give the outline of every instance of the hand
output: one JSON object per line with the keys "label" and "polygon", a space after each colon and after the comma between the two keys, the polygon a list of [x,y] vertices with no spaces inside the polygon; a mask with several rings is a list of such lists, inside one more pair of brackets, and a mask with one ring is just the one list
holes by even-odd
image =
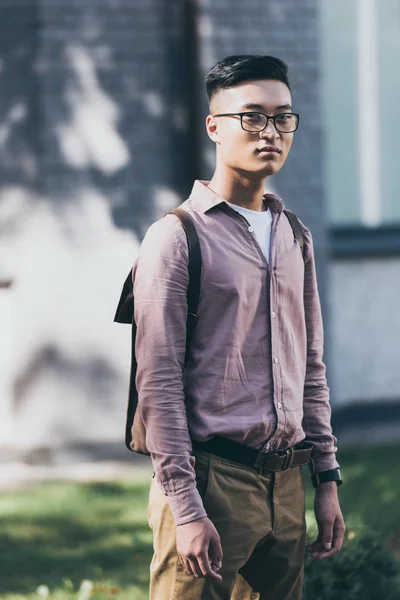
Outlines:
{"label": "hand", "polygon": [[223,579],[217,572],[222,566],[222,549],[219,535],[213,523],[206,517],[183,525],[176,526],[176,542],[179,559],[189,575],[193,575],[198,578],[208,576],[212,579],[219,581]]}
{"label": "hand", "polygon": [[328,558],[339,552],[342,546],[345,532],[346,529],[339,504],[336,482],[327,482],[319,485],[316,489],[315,499],[314,503],[315,515],[318,527],[318,536],[315,542],[314,542],[307,547],[307,551],[311,553],[312,558],[316,558],[321,559]]}

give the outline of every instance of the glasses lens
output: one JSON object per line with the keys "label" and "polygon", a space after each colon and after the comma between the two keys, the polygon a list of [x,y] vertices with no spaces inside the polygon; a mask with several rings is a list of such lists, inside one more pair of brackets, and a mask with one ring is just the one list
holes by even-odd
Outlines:
{"label": "glasses lens", "polygon": [[252,132],[257,131],[261,131],[265,126],[266,122],[266,118],[263,114],[259,113],[247,113],[242,116],[242,126],[246,131],[250,131]]}
{"label": "glasses lens", "polygon": [[292,132],[296,130],[297,126],[297,122],[298,120],[296,115],[289,113],[277,115],[275,120],[277,131],[286,132]]}

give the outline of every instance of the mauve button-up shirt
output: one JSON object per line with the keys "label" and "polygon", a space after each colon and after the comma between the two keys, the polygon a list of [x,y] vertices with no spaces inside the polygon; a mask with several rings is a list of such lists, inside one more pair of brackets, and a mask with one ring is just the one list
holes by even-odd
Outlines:
{"label": "mauve button-up shirt", "polygon": [[136,379],[140,408],[146,428],[146,442],[152,458],[156,478],[167,496],[176,524],[180,525],[207,516],[196,485],[191,439],[204,441],[218,435],[266,452],[284,450],[306,438],[314,444],[312,470],[319,472],[338,467],[335,456],[337,442],[331,431],[329,395],[323,359],[323,326],[316,277],[312,236],[302,223],[305,245],[304,261],[279,197],[270,193],[265,194],[264,202],[272,214],[270,257],[268,264],[248,221],[222,198],[207,187],[207,182],[196,181],[190,196],[180,207],[188,212],[194,220],[200,241],[202,256],[202,275],[200,299],[189,359],[185,367],[188,270],[188,253],[186,236],[178,217],[168,214],[150,226],[143,240],[133,271],[135,306],[137,375]]}

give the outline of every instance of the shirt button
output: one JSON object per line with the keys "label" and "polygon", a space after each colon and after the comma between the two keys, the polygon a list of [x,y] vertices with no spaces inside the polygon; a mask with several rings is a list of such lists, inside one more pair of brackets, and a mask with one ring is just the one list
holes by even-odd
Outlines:
{"label": "shirt button", "polygon": [[272,312],[272,318],[275,318],[276,317],[276,313],[274,312]]}
{"label": "shirt button", "polygon": [[248,229],[248,231],[252,233],[254,231],[253,227],[250,226]]}
{"label": "shirt button", "polygon": [[278,363],[278,359],[276,356],[274,359],[275,364],[276,363]]}
{"label": "shirt button", "polygon": [[266,450],[269,451],[271,447],[271,445],[269,442],[266,446]]}
{"label": "shirt button", "polygon": [[282,408],[282,404],[279,402],[277,405],[277,406],[280,410]]}

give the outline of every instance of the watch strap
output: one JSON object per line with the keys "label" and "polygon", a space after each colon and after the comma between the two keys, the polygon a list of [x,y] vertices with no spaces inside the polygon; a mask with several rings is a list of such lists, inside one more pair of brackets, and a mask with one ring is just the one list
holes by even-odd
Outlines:
{"label": "watch strap", "polygon": [[314,487],[318,487],[320,484],[332,481],[336,482],[339,487],[343,482],[341,478],[341,473],[339,468],[335,468],[337,469],[333,469],[312,475],[311,479]]}

